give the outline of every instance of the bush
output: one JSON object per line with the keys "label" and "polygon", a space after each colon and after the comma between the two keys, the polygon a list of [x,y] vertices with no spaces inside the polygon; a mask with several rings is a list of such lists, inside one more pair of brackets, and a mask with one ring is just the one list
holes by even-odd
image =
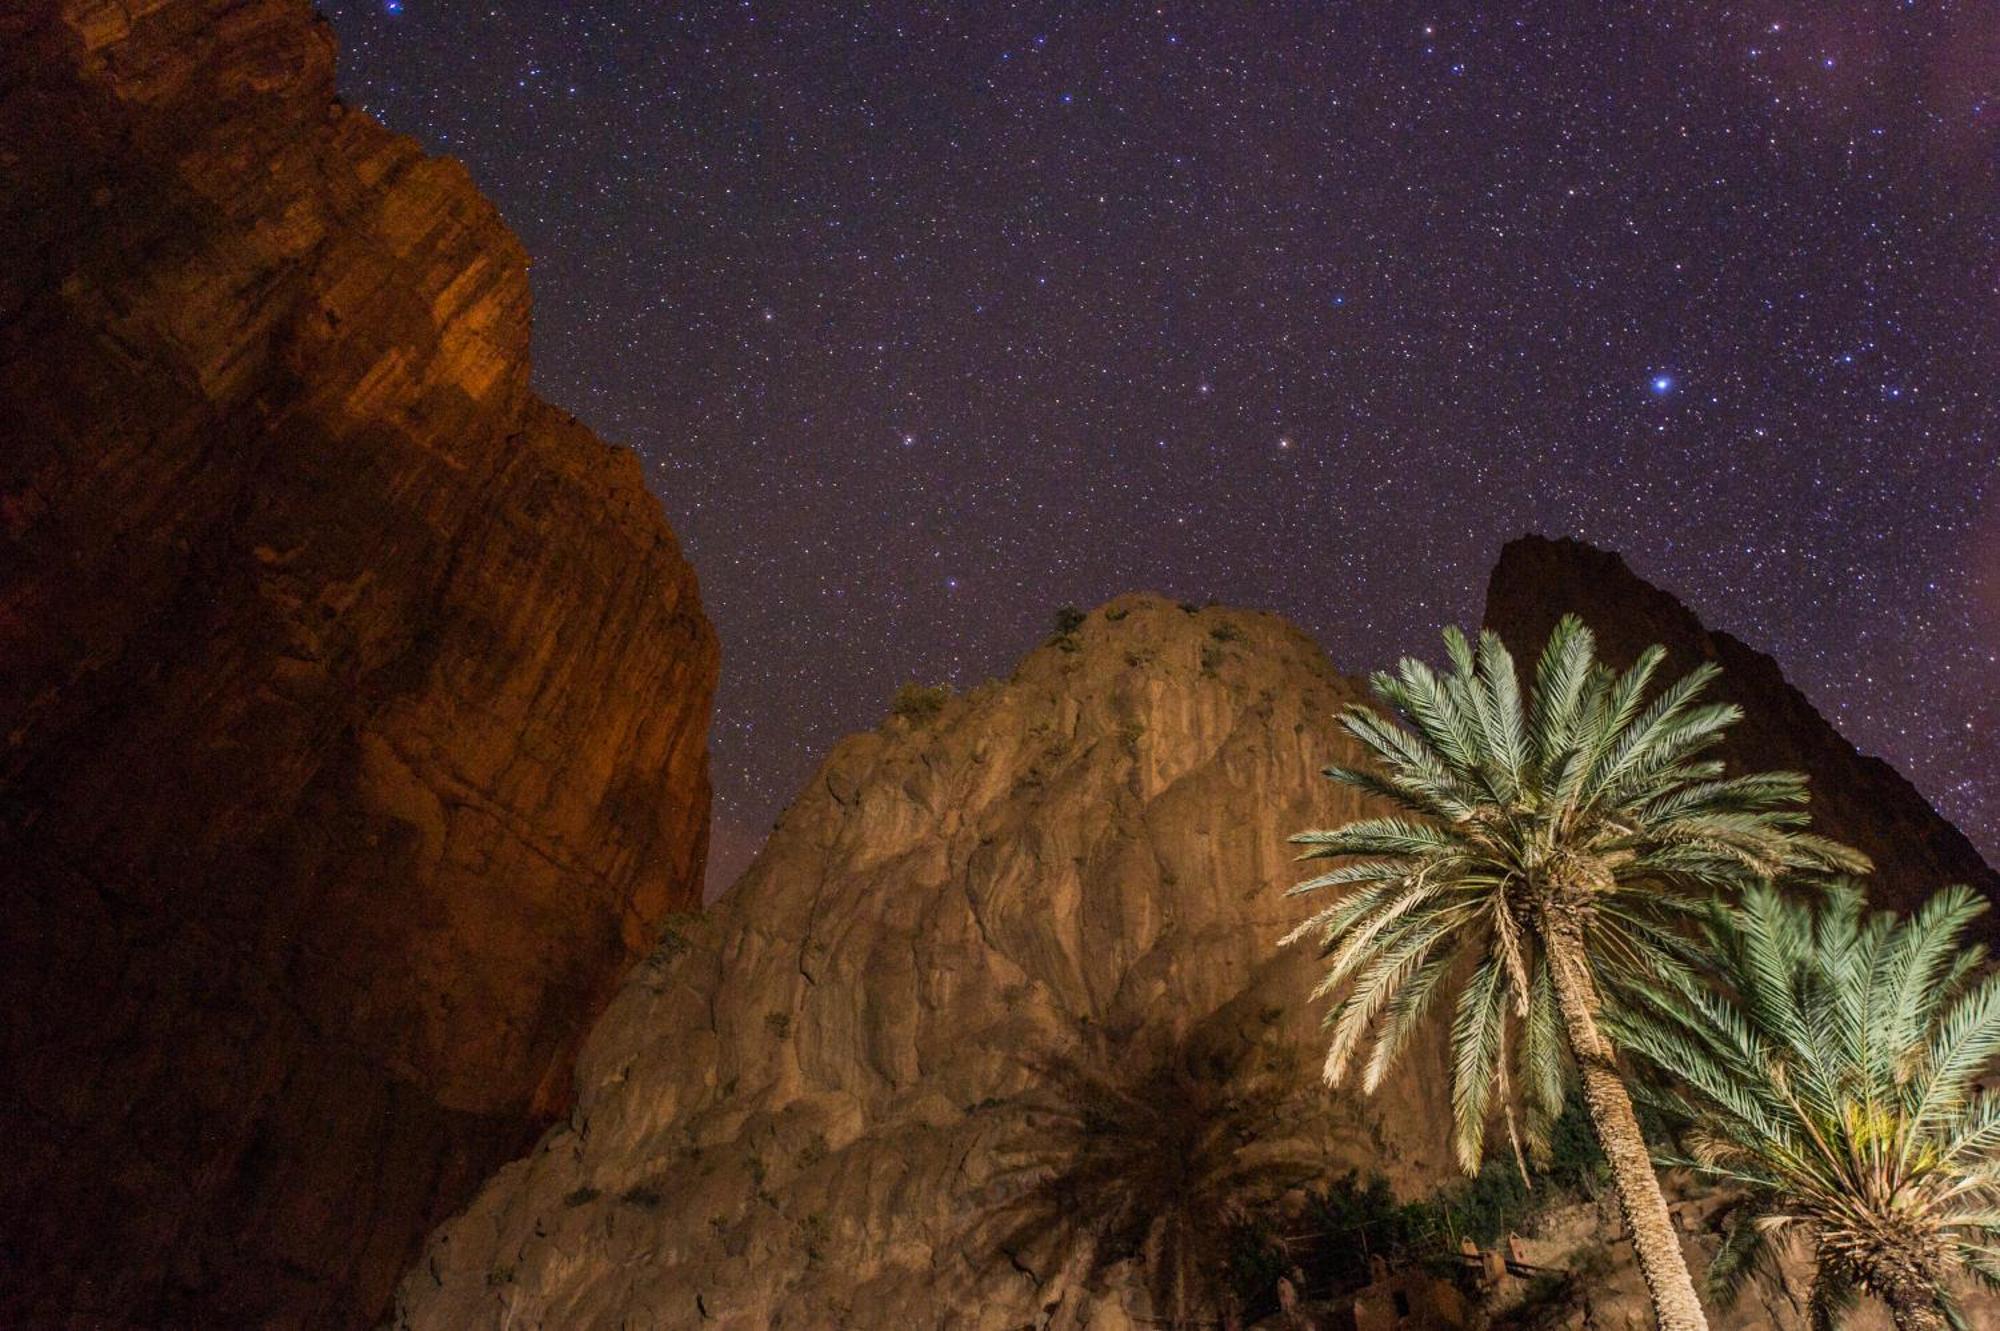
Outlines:
{"label": "bush", "polygon": [[1458,1243],[1462,1237],[1489,1248],[1564,1196],[1592,1196],[1601,1185],[1605,1166],[1584,1110],[1573,1102],[1552,1133],[1552,1160],[1531,1191],[1523,1184],[1510,1151],[1488,1161],[1477,1177],[1452,1185],[1416,1202],[1398,1202],[1384,1179],[1348,1173],[1311,1192],[1303,1215],[1289,1223],[1268,1207],[1234,1227],[1229,1267],[1232,1286],[1247,1312],[1257,1317],[1275,1310],[1275,1280],[1295,1259],[1316,1291],[1325,1286],[1339,1294],[1369,1283],[1369,1257],[1380,1256],[1393,1266],[1425,1265],[1456,1273]]}
{"label": "bush", "polygon": [[1469,1238],[1482,1247],[1490,1246],[1540,1208],[1540,1199],[1530,1194],[1521,1179],[1512,1158],[1503,1161],[1489,1158],[1477,1176],[1455,1187],[1442,1190],[1433,1199],[1419,1205],[1428,1211],[1434,1231],[1449,1247],[1461,1238]]}
{"label": "bush", "polygon": [[1287,1274],[1292,1262],[1279,1238],[1261,1225],[1244,1223],[1233,1227],[1230,1234],[1227,1279],[1236,1302],[1248,1317],[1261,1319],[1279,1310],[1275,1293],[1277,1282]]}
{"label": "bush", "polygon": [[661,923],[653,957],[660,964],[669,963],[687,953],[692,948],[692,942],[679,926],[692,924],[698,917],[690,913],[674,912],[665,917]]}
{"label": "bush", "polygon": [[1070,636],[1087,621],[1087,613],[1074,606],[1063,606],[1056,611],[1054,617],[1054,633],[1056,637]]}
{"label": "bush", "polygon": [[949,687],[944,685],[922,685],[909,681],[898,689],[891,702],[891,715],[907,719],[914,724],[922,724],[935,718],[952,696]]}
{"label": "bush", "polygon": [[[1551,1162],[1544,1176],[1558,1188],[1594,1200],[1609,1180],[1608,1167],[1585,1110],[1573,1100],[1551,1131]],[[1652,1117],[1649,1107],[1641,1110],[1642,1127],[1648,1127],[1648,1140],[1664,1140],[1656,1125],[1649,1122]]]}

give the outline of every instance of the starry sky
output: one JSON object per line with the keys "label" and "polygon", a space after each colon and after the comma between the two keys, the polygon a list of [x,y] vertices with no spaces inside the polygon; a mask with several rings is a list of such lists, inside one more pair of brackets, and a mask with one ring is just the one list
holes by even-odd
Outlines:
{"label": "starry sky", "polygon": [[346,98],[467,166],[534,255],[536,379],[543,394],[639,453],[698,573],[725,652],[713,742],[718,802],[714,889],[735,873],[838,735],[876,723],[901,680],[979,683],[1046,636],[1053,609],[1139,588],[1273,609],[1304,625],[1351,671],[1435,647],[1438,624],[1474,621],[1499,545],[1527,529],[1600,543],[1778,661],[1853,741],[1894,761],[1994,859],[2000,859],[2000,6],[1944,4],[1087,5],[331,0]]}

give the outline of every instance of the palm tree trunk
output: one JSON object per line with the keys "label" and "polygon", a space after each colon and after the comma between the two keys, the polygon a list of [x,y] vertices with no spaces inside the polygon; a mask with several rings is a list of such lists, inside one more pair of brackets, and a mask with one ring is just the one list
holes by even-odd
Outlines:
{"label": "palm tree trunk", "polygon": [[1939,1303],[1936,1281],[1926,1276],[1919,1261],[1880,1263],[1870,1273],[1872,1281],[1890,1312],[1897,1331],[1946,1331],[1948,1324]]}
{"label": "palm tree trunk", "polygon": [[1597,1026],[1598,994],[1586,960],[1579,923],[1558,910],[1545,912],[1541,930],[1555,993],[1582,1082],[1583,1097],[1611,1173],[1661,1331],[1707,1331],[1707,1323],[1689,1273],[1628,1093],[1616,1068],[1612,1048]]}
{"label": "palm tree trunk", "polygon": [[1885,1297],[1894,1323],[1899,1331],[1947,1331],[1948,1324],[1933,1293],[1925,1292],[1894,1291]]}

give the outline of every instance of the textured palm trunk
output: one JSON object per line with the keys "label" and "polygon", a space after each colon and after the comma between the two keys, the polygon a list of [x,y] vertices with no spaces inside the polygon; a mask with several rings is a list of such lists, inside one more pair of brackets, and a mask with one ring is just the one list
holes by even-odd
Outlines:
{"label": "textured palm trunk", "polygon": [[1880,1268],[1873,1272],[1873,1282],[1887,1306],[1898,1331],[1946,1331],[1948,1323],[1939,1304],[1936,1282],[1925,1275],[1919,1262],[1896,1262],[1887,1271]]}
{"label": "textured palm trunk", "polygon": [[1890,1295],[1885,1299],[1889,1306],[1893,1322],[1899,1331],[1946,1331],[1948,1324],[1933,1294],[1904,1292]]}
{"label": "textured palm trunk", "polygon": [[1696,1293],[1628,1093],[1616,1068],[1611,1048],[1597,1025],[1598,994],[1586,962],[1581,930],[1575,920],[1546,911],[1541,926],[1552,980],[1572,1052],[1579,1069],[1584,1100],[1609,1167],[1661,1331],[1707,1331],[1706,1318]]}

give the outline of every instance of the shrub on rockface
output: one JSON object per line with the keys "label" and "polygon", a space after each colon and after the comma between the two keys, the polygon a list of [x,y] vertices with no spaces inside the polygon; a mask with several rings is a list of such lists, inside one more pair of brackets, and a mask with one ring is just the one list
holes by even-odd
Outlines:
{"label": "shrub on rockface", "polygon": [[1370,1257],[1380,1257],[1395,1267],[1421,1265],[1447,1274],[1458,1270],[1458,1244],[1464,1238],[1486,1248],[1502,1242],[1508,1233],[1531,1231],[1537,1214],[1569,1200],[1594,1199],[1606,1183],[1605,1163],[1581,1106],[1573,1106],[1559,1118],[1550,1136],[1550,1160],[1529,1188],[1512,1161],[1488,1161],[1478,1175],[1414,1201],[1398,1201],[1384,1178],[1351,1172],[1309,1189],[1303,1206],[1290,1215],[1277,1206],[1262,1207],[1232,1228],[1228,1274],[1233,1293],[1248,1318],[1277,1311],[1276,1282],[1297,1265],[1315,1299],[1359,1290],[1371,1280]]}
{"label": "shrub on rockface", "polygon": [[909,721],[914,725],[922,724],[935,718],[952,696],[950,688],[944,685],[922,685],[912,681],[901,685],[892,699],[890,710],[892,715]]}

